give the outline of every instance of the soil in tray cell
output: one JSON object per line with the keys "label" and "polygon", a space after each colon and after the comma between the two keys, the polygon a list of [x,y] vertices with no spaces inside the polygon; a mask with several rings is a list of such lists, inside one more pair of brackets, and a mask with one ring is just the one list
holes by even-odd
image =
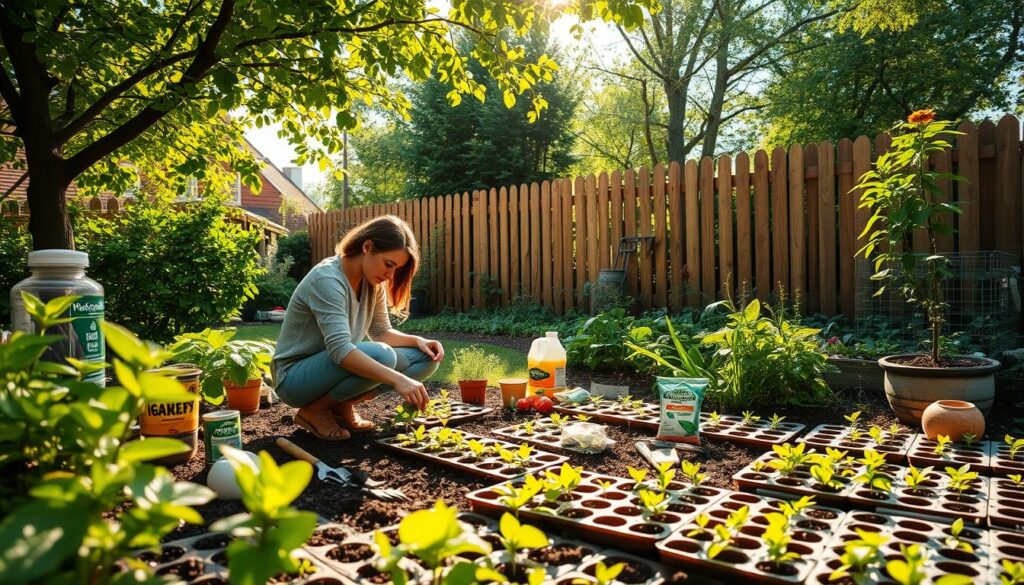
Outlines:
{"label": "soil in tray cell", "polygon": [[907,469],[899,466],[886,466],[883,470],[892,480],[892,490],[887,492],[879,489],[870,489],[864,484],[857,484],[847,496],[847,500],[853,507],[886,510],[894,510],[918,514],[940,521],[951,521],[961,517],[968,523],[975,524],[984,523],[988,507],[989,487],[988,478],[980,477],[970,481],[966,489],[959,491],[954,489],[948,473],[932,470],[923,484],[912,488],[907,483]]}
{"label": "soil in tray cell", "polygon": [[966,527],[954,539],[951,526],[947,524],[884,514],[852,511],[843,520],[823,554],[820,562],[807,582],[816,584],[837,583],[853,583],[852,579],[830,582],[827,577],[842,565],[840,558],[848,544],[860,540],[857,530],[878,533],[883,542],[879,553],[885,558],[870,566],[864,576],[867,582],[884,583],[892,582],[884,567],[884,562],[902,558],[901,546],[916,545],[923,550],[925,560],[924,571],[933,579],[949,574],[961,574],[978,578],[978,582],[986,582],[985,577],[990,560],[987,531]]}
{"label": "soil in tray cell", "polygon": [[981,473],[988,473],[991,466],[991,453],[995,446],[992,442],[986,441],[977,442],[969,446],[961,442],[951,443],[946,446],[944,451],[937,453],[938,442],[927,439],[924,435],[919,435],[908,453],[908,459],[911,464],[918,467],[932,466],[939,470],[949,466],[958,468],[966,464],[970,466],[971,470]]}
{"label": "soil in tray cell", "polygon": [[[519,511],[519,517],[567,530],[584,539],[615,543],[618,548],[653,551],[653,543],[712,503],[724,494],[725,490],[677,484],[680,489],[668,489],[666,503],[675,507],[657,516],[646,515],[637,504],[634,481],[584,472],[582,481],[570,498],[552,502],[546,501],[543,493],[537,495]],[[475,511],[499,516],[507,509],[501,504],[499,490],[503,486],[493,486],[470,493],[467,497]],[[511,483],[514,488],[525,484],[521,479]],[[597,482],[611,482],[611,487],[604,488]]]}
{"label": "soil in tray cell", "polygon": [[[853,429],[847,426],[822,424],[796,440],[814,447],[820,452],[825,452],[826,447],[847,451],[854,456],[862,456],[867,449],[872,449],[880,453],[889,461],[895,463],[903,462],[918,435],[901,426],[897,430],[874,427]],[[871,436],[871,428],[875,428],[876,437]]]}
{"label": "soil in tray cell", "polygon": [[708,439],[728,441],[760,447],[768,447],[772,445],[781,444],[794,440],[805,428],[804,424],[785,422],[780,422],[774,425],[770,420],[757,419],[744,422],[743,417],[731,415],[720,415],[717,421],[708,413],[701,413],[701,436]]}
{"label": "soil in tray cell", "polygon": [[1007,529],[1024,531],[1024,482],[1018,483],[1008,478],[992,478],[989,491],[988,512],[988,521],[990,526]]}
{"label": "soil in tray cell", "polygon": [[[801,558],[777,564],[769,558],[766,545],[761,537],[768,523],[767,515],[780,510],[783,501],[758,495],[731,492],[710,507],[706,512],[709,519],[703,528],[696,520],[689,521],[656,545],[662,560],[667,563],[681,566],[698,567],[719,577],[731,580],[751,578],[769,582],[799,583],[810,574],[818,558],[822,555],[833,532],[839,525],[845,513],[838,509],[819,506],[803,509],[790,519],[792,540],[787,549],[799,554]],[[716,526],[726,526],[731,534],[728,547],[712,559],[707,555],[713,542]]]}
{"label": "soil in tray cell", "polygon": [[992,530],[989,535],[990,561],[993,577],[992,582],[999,582],[999,574],[1003,572],[1002,562],[1007,561],[1014,563],[1024,563],[1024,534],[999,530]]}
{"label": "soil in tray cell", "polygon": [[[1011,457],[1011,446],[1004,441],[1000,442],[993,441],[990,452],[991,457],[990,464],[993,475],[1005,475],[1024,474],[1024,450],[1020,450]],[[1016,441],[1015,437],[1009,437]]]}
{"label": "soil in tray cell", "polygon": [[[838,504],[843,502],[848,494],[858,487],[852,478],[859,475],[862,465],[845,465],[837,466],[833,480],[837,485],[826,486],[810,475],[810,465],[797,466],[796,471],[785,474],[771,463],[779,459],[778,455],[773,451],[765,454],[735,474],[733,478],[739,488],[744,491],[768,492],[779,497],[798,498],[806,495],[814,497],[817,502]],[[808,448],[809,454],[817,451],[812,448]]]}
{"label": "soil in tray cell", "polygon": [[157,575],[164,575],[175,576],[185,581],[189,581],[195,579],[200,576],[205,572],[205,564],[202,560],[195,558],[190,558],[182,561],[173,563],[157,570]]}

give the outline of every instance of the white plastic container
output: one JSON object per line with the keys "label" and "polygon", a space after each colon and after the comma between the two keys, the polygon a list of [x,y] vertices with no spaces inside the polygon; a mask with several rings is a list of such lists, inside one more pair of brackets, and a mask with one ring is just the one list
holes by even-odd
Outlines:
{"label": "white plastic container", "polygon": [[547,332],[545,337],[535,339],[532,343],[527,359],[529,372],[529,389],[532,394],[538,394],[542,392],[553,399],[555,392],[563,390],[566,384],[566,367],[567,355],[559,341],[557,332]]}

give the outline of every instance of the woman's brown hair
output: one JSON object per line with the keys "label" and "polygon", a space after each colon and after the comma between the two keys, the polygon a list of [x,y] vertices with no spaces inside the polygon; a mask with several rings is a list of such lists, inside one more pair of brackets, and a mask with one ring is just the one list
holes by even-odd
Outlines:
{"label": "woman's brown hair", "polygon": [[387,215],[366,221],[348,232],[336,247],[336,252],[344,257],[358,256],[362,254],[364,241],[371,240],[374,253],[404,250],[409,254],[409,261],[395,272],[395,277],[389,284],[389,304],[392,309],[400,313],[407,312],[410,300],[413,280],[416,273],[420,258],[417,241],[410,227],[399,216]]}

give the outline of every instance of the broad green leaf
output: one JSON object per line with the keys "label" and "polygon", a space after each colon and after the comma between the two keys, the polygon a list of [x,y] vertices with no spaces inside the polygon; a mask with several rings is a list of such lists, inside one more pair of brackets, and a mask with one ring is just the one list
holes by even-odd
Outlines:
{"label": "broad green leaf", "polygon": [[190,447],[180,440],[162,437],[152,437],[128,442],[120,450],[121,458],[125,461],[131,463],[145,461],[149,461],[163,457],[184,453],[190,451]]}
{"label": "broad green leaf", "polygon": [[82,543],[89,521],[89,515],[86,509],[73,505],[52,501],[36,501],[17,508],[0,523],[0,582],[12,585],[35,581],[48,574],[74,555]]}

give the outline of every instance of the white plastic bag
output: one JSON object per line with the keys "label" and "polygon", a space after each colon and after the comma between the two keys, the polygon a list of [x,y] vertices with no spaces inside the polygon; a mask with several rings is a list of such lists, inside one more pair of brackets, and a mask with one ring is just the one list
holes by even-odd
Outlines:
{"label": "white plastic bag", "polygon": [[567,449],[588,454],[600,453],[616,442],[606,435],[604,425],[586,422],[575,422],[563,426],[561,435],[560,446]]}

